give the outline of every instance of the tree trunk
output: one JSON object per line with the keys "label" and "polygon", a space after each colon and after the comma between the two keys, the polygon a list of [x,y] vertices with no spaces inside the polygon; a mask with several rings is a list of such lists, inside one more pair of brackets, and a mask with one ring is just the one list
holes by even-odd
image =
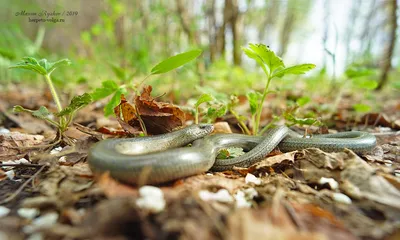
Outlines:
{"label": "tree trunk", "polygon": [[[190,44],[197,46],[197,47],[200,46],[200,39],[198,33],[190,28],[191,23],[193,20],[186,8],[185,9],[183,0],[176,0],[178,16],[179,16],[181,24],[183,30],[187,36]],[[202,86],[204,85],[204,78],[205,66],[204,61],[198,60],[196,62],[197,73],[199,77],[199,85]]]}
{"label": "tree trunk", "polygon": [[259,33],[258,37],[261,42],[265,41],[267,42],[271,42],[272,40],[267,34],[274,24],[278,18],[279,11],[280,9],[281,1],[268,1],[266,4],[266,16],[264,20],[260,26]]}
{"label": "tree trunk", "polygon": [[281,57],[286,53],[288,45],[290,41],[290,37],[293,29],[293,25],[295,21],[295,16],[291,10],[288,10],[284,21],[283,27],[281,31],[280,40],[280,50],[278,55]]}
{"label": "tree trunk", "polygon": [[215,61],[217,54],[216,34],[217,28],[216,20],[215,15],[215,0],[210,0],[212,1],[208,1],[209,5],[207,9],[207,13],[206,13],[208,20],[208,30],[209,48],[209,59],[211,63]]}
{"label": "tree trunk", "polygon": [[184,6],[184,4],[183,0],[176,0],[177,8],[178,15],[180,19],[181,25],[184,31],[187,36],[190,43],[197,45],[199,45],[199,40],[196,32],[192,31],[190,27],[190,23],[192,22],[191,16],[189,14],[187,10]]}
{"label": "tree trunk", "polygon": [[230,24],[232,31],[233,38],[232,39],[232,43],[233,47],[232,51],[233,59],[233,64],[239,66],[241,63],[241,57],[240,40],[241,30],[239,24],[240,26],[239,12],[237,0],[227,0],[228,3],[229,1],[232,6],[231,5],[232,14],[231,12]]}
{"label": "tree trunk", "polygon": [[396,14],[397,6],[397,2],[396,0],[392,0],[387,2],[389,9],[390,12],[388,16],[388,23],[390,26],[390,31],[388,36],[388,40],[385,46],[384,51],[383,58],[381,64],[381,73],[378,85],[377,90],[381,90],[384,86],[386,83],[388,79],[388,74],[391,68],[391,62],[395,45],[396,40],[397,20]]}

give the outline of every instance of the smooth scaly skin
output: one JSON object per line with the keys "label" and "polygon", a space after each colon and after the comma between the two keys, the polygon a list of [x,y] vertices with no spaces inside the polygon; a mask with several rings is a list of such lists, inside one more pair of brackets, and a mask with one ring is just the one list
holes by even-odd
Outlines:
{"label": "smooth scaly skin", "polygon": [[[315,135],[311,138],[305,138],[284,126],[269,130],[265,135],[257,137],[239,134],[216,134],[208,136],[213,130],[213,126],[208,124],[202,124],[191,126],[171,133],[149,137],[122,139],[110,139],[99,142],[89,151],[88,160],[93,172],[104,172],[109,171],[114,178],[129,183],[136,183],[142,173],[147,172],[146,176],[143,176],[146,184],[160,183],[201,173],[210,170],[215,171],[231,170],[234,166],[247,167],[262,159],[278,146],[281,151],[285,152],[314,147],[327,151],[340,151],[347,148],[359,153],[371,150],[376,144],[376,140],[373,135],[363,132],[345,132],[334,134]],[[249,152],[233,159],[215,160],[219,151],[228,147],[240,147]],[[186,145],[193,141],[192,147],[180,147]],[[145,167],[149,171],[144,171]]]}

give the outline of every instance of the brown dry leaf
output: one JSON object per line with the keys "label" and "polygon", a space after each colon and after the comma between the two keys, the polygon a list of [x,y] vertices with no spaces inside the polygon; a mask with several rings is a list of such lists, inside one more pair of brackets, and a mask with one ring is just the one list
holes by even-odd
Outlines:
{"label": "brown dry leaf", "polygon": [[[279,207],[279,209],[264,208],[252,209],[241,209],[228,216],[228,232],[226,239],[237,240],[251,240],[256,239],[273,240],[278,239],[283,240],[288,239],[315,239],[322,240],[329,239],[321,234],[296,230],[287,213],[283,207]],[[280,213],[277,215],[272,212]]]}
{"label": "brown dry leaf", "polygon": [[5,173],[1,168],[0,170],[0,181],[7,179],[7,175]]}
{"label": "brown dry leaf", "polygon": [[345,162],[345,166],[344,170],[340,173],[341,180],[346,183],[340,186],[343,191],[350,196],[358,198],[364,198],[399,209],[400,209],[400,191],[388,181],[383,177],[375,173],[375,169],[351,151],[345,150],[344,153],[346,153],[348,156]]}
{"label": "brown dry leaf", "polygon": [[59,208],[63,208],[66,206],[71,206],[76,203],[79,199],[88,195],[93,184],[93,181],[89,178],[87,176],[89,170],[85,164],[77,164],[76,167],[64,166],[55,166],[51,168],[37,179],[38,183],[37,189],[42,194],[38,197],[43,199],[27,199],[29,204],[36,203],[40,204],[47,203],[51,203],[56,202],[55,206]]}
{"label": "brown dry leaf", "polygon": [[107,172],[100,175],[97,180],[97,185],[101,188],[103,192],[108,198],[129,197],[137,197],[138,193],[137,189],[121,183],[115,180],[110,176],[108,172]]}
{"label": "brown dry leaf", "polygon": [[138,113],[143,121],[149,134],[160,134],[170,132],[174,129],[183,125],[185,121],[185,114],[180,108],[169,103],[162,102],[158,102],[151,96],[152,86],[146,86],[140,96],[135,97],[135,101],[134,106],[127,102],[125,98],[121,97],[121,102],[114,110],[114,111],[122,126],[125,130],[133,134],[137,134],[140,129],[140,125],[138,119]]}
{"label": "brown dry leaf", "polygon": [[296,179],[304,181],[314,184],[318,183],[321,177],[339,179],[340,169],[343,169],[346,154],[340,153],[326,153],[319,149],[315,148],[310,148],[305,150],[297,151],[295,158],[295,168],[286,170],[286,173]]}
{"label": "brown dry leaf", "polygon": [[296,220],[301,229],[309,231],[322,233],[330,239],[334,240],[339,239],[343,239],[354,240],[359,239],[351,233],[332,213],[321,208],[317,206],[309,204],[299,204],[293,203],[287,206],[290,208],[293,207],[293,213]]}
{"label": "brown dry leaf", "polygon": [[379,126],[387,127],[398,130],[400,129],[400,127],[395,121],[391,121],[387,115],[382,113],[368,113],[362,117],[361,122],[368,124],[368,125]]}
{"label": "brown dry leaf", "polygon": [[183,180],[183,184],[177,186],[192,191],[196,191],[202,189],[208,189],[212,188],[225,189],[232,193],[238,189],[242,188],[246,185],[243,177],[234,179],[227,178],[221,174],[210,175],[208,174],[203,174],[201,175],[197,175],[189,177]]}
{"label": "brown dry leaf", "polygon": [[42,144],[44,139],[44,136],[40,135],[35,135],[25,134],[17,132],[9,132],[11,133],[0,134],[0,161],[3,160],[14,160],[19,158],[18,154],[25,151],[17,149],[20,147],[22,148],[25,147],[29,147]]}
{"label": "brown dry leaf", "polygon": [[297,151],[292,151],[294,152],[290,152],[266,158],[250,166],[250,172],[265,172],[265,170],[269,171],[270,168],[281,167],[286,166],[289,164],[294,163],[295,157],[297,153]]}

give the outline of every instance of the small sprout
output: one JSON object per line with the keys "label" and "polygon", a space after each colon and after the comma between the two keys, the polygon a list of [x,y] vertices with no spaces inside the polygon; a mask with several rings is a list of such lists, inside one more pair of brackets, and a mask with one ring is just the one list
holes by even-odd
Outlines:
{"label": "small sprout", "polygon": [[57,127],[61,135],[66,131],[68,127],[71,122],[76,111],[85,106],[89,104],[93,100],[89,94],[84,94],[73,98],[70,105],[63,109],[59,97],[51,79],[51,75],[54,70],[61,66],[70,65],[71,61],[68,59],[64,59],[54,62],[50,62],[45,59],[37,60],[32,57],[24,57],[22,62],[16,64],[9,68],[24,69],[32,71],[44,76],[56,105],[58,110],[57,116],[59,117],[58,122],[53,120],[53,115],[46,107],[42,106],[37,110],[32,110],[26,109],[21,106],[15,106],[13,110],[16,112],[29,112],[35,117],[45,120],[49,123]]}
{"label": "small sprout", "polygon": [[[296,75],[303,74],[312,69],[315,68],[315,64],[302,64],[289,67],[285,67],[283,60],[274,53],[269,47],[262,44],[249,44],[248,48],[242,47],[242,49],[247,56],[255,60],[258,65],[262,68],[267,77],[267,81],[263,93],[255,93],[251,92],[246,95],[249,101],[252,118],[253,134],[255,135],[260,134],[265,131],[265,128],[260,131],[260,123],[262,110],[266,95],[270,93],[268,90],[270,83],[273,78],[282,78],[286,74],[294,74]],[[243,122],[239,120],[238,115],[231,111],[239,121],[240,125],[245,132],[248,132],[247,128]]]}
{"label": "small sprout", "polygon": [[209,102],[214,100],[214,98],[209,94],[202,94],[198,99],[194,106],[195,106],[195,123],[198,124],[199,122],[198,115],[199,117],[199,106],[204,103]]}

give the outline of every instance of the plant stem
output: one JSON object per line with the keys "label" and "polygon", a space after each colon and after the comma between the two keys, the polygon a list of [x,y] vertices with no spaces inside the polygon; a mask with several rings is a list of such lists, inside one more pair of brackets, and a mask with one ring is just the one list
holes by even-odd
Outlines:
{"label": "plant stem", "polygon": [[197,106],[195,109],[195,124],[198,124],[198,117],[199,113],[198,115],[199,108]]}
{"label": "plant stem", "polygon": [[[58,112],[62,111],[63,108],[62,107],[61,102],[54,86],[50,77],[50,74],[46,74],[45,77],[46,81],[48,85],[52,96],[54,100],[57,107]],[[64,132],[68,126],[68,123],[66,126],[66,121],[65,117],[60,117],[59,122],[59,131]]]}
{"label": "plant stem", "polygon": [[251,135],[251,133],[244,122],[241,120],[240,119],[240,118],[236,112],[231,109],[230,110],[230,111],[238,121],[239,123],[239,124],[244,131],[247,135]]}
{"label": "plant stem", "polygon": [[59,97],[53,84],[49,74],[46,74],[45,77],[47,83],[50,89],[51,94],[56,104],[57,108],[57,109],[59,112],[62,111],[62,107]]}
{"label": "plant stem", "polygon": [[268,92],[269,85],[272,78],[269,76],[268,75],[268,80],[265,88],[263,92],[263,94],[259,105],[256,114],[256,119],[254,124],[253,135],[257,135],[259,130],[259,126],[261,118],[262,110],[263,110],[263,106],[266,96]]}

